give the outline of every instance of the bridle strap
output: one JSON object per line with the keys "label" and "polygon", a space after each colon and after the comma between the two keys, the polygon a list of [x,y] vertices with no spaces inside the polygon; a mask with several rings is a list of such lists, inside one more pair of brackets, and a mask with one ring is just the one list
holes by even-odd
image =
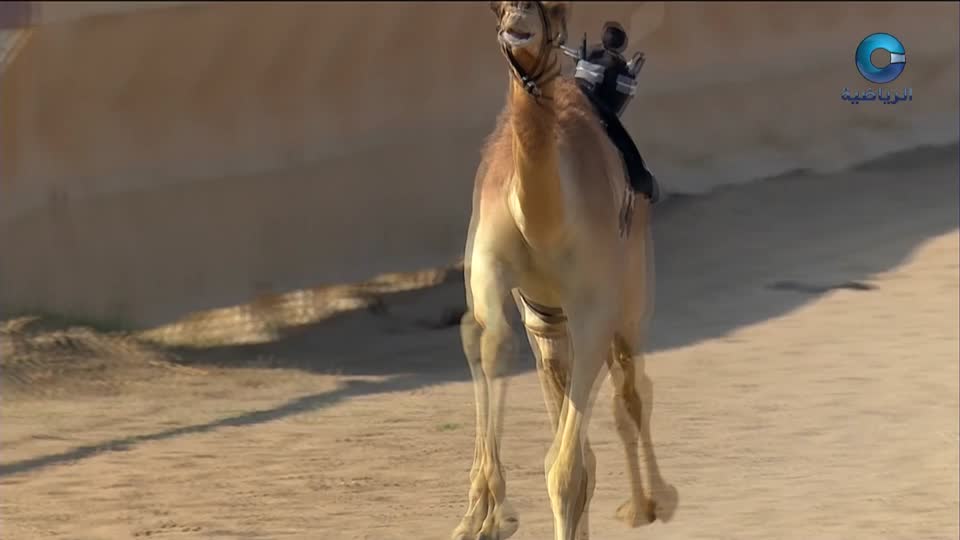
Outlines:
{"label": "bridle strap", "polygon": [[[533,2],[540,16],[543,35],[536,62],[531,73],[526,73],[516,58],[512,53],[509,46],[501,41],[501,49],[509,63],[512,75],[518,80],[525,91],[537,100],[550,98],[543,96],[540,86],[557,76],[559,72],[554,73],[558,60],[549,61],[549,54],[551,47],[555,45],[551,29],[549,18],[544,7],[540,1]],[[498,38],[502,28],[498,22],[497,30]]]}

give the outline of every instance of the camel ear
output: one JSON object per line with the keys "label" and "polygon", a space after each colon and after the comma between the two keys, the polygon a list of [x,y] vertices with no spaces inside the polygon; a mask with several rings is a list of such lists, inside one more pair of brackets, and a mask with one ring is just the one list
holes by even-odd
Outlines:
{"label": "camel ear", "polygon": [[543,5],[550,20],[558,25],[559,31],[556,40],[561,44],[565,43],[567,35],[567,22],[572,10],[571,2],[555,1],[550,2],[544,2]]}
{"label": "camel ear", "polygon": [[565,23],[571,15],[572,7],[570,2],[562,1],[551,1],[542,3],[545,9],[546,9],[547,13],[552,20]]}

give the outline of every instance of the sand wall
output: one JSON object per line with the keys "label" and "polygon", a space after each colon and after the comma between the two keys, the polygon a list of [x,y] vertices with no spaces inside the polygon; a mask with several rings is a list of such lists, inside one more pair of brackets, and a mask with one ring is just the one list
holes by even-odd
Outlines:
{"label": "sand wall", "polygon": [[[193,310],[243,301],[260,289],[284,290],[442,264],[460,255],[469,209],[469,193],[481,143],[503,102],[508,74],[494,41],[493,19],[485,3],[300,3],[212,3],[83,17],[50,9],[5,67],[0,86],[0,305],[5,312],[39,309],[150,325]],[[630,49],[648,53],[640,94],[627,111],[626,123],[667,192],[698,193],[799,168],[829,171],[900,149],[958,140],[958,4],[885,4],[665,3],[581,3],[575,6],[571,40],[588,30],[595,39],[604,19],[621,20],[633,36]],[[892,88],[913,87],[914,101],[893,106],[843,103],[840,90],[868,88],[852,63],[858,40],[875,31],[892,32],[905,43],[909,64]]]}

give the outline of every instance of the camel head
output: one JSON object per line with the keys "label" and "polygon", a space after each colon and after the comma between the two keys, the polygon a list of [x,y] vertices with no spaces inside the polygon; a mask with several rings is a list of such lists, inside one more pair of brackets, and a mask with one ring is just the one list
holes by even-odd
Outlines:
{"label": "camel head", "polygon": [[548,2],[522,1],[494,1],[489,4],[498,21],[498,39],[503,49],[513,55],[524,69],[531,71],[537,69],[537,64],[545,62],[548,56],[556,54],[557,47],[565,42],[567,21],[570,10],[569,2],[552,1]]}

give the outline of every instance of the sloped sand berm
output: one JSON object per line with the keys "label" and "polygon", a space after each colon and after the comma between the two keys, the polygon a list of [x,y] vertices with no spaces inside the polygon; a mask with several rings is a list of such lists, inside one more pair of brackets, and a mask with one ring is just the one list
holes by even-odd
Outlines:
{"label": "sloped sand berm", "polygon": [[[0,259],[0,304],[6,312],[45,311],[145,326],[169,322],[194,311],[243,304],[263,292],[279,293],[446,265],[461,253],[479,148],[504,100],[506,69],[493,40],[493,22],[485,4],[386,3],[238,4],[215,3],[91,17],[36,28],[0,81],[0,241],[9,255]],[[655,172],[672,194],[703,193],[724,184],[748,182],[798,169],[830,171],[895,151],[958,140],[957,4],[890,4],[882,10],[865,10],[862,4],[658,4],[594,3],[578,5],[569,35],[596,34],[605,19],[623,20],[648,56],[640,95],[628,111],[627,123]],[[895,84],[914,87],[914,102],[892,106],[841,102],[840,90],[867,86],[853,66],[853,52],[861,37],[879,30],[895,32],[907,46],[909,67]]]}

